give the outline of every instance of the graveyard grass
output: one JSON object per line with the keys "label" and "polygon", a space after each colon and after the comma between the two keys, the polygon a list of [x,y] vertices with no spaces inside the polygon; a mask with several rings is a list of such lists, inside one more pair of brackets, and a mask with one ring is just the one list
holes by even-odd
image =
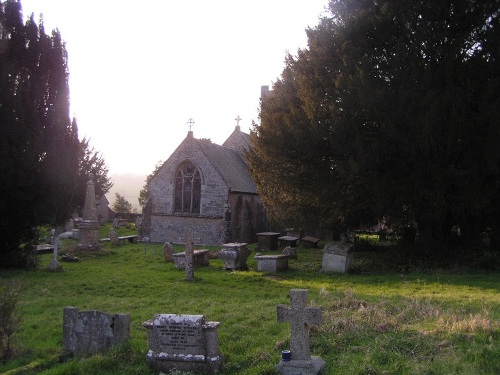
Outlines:
{"label": "graveyard grass", "polygon": [[[0,278],[1,283],[15,280],[23,283],[17,311],[22,320],[14,342],[17,358],[0,365],[0,373],[21,374],[154,374],[145,361],[148,345],[143,323],[157,313],[204,314],[207,320],[221,322],[218,332],[220,349],[224,357],[223,374],[272,375],[282,353],[289,346],[290,324],[277,322],[276,309],[278,304],[289,304],[288,291],[293,288],[309,289],[309,303],[323,308],[323,323],[311,329],[311,352],[327,361],[326,374],[487,374],[500,373],[500,273],[496,271],[485,272],[435,271],[387,272],[381,265],[376,272],[366,272],[369,253],[354,253],[354,274],[320,274],[322,255],[321,249],[298,249],[298,260],[290,260],[290,270],[274,275],[256,272],[255,249],[248,259],[249,271],[224,271],[221,259],[211,259],[209,267],[196,267],[194,281],[184,281],[185,273],[163,260],[161,245],[128,244],[116,247],[107,242],[98,252],[78,253],[79,263],[62,263],[63,272],[48,272],[43,269],[50,263],[51,254],[42,255],[38,271],[1,271]],[[94,309],[109,313],[128,313],[131,317],[131,338],[128,344],[89,358],[67,358],[61,356],[63,309],[67,306],[78,307],[81,311]],[[73,250],[77,242],[65,239],[59,253]],[[183,251],[182,246],[176,246],[175,251]]]}

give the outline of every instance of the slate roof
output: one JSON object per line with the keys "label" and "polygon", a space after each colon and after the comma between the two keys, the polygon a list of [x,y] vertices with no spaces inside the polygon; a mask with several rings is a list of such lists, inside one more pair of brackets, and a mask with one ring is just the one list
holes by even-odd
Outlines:
{"label": "slate roof", "polygon": [[248,171],[248,167],[243,157],[243,154],[234,149],[218,145],[210,142],[193,139],[196,143],[199,149],[206,157],[218,172],[222,179],[226,182],[233,192],[240,192],[253,193],[257,194],[257,190],[255,184]]}
{"label": "slate roof", "polygon": [[243,154],[243,153],[251,148],[251,144],[250,135],[245,133],[241,131],[240,126],[237,125],[232,133],[226,140],[222,146],[234,149]]}

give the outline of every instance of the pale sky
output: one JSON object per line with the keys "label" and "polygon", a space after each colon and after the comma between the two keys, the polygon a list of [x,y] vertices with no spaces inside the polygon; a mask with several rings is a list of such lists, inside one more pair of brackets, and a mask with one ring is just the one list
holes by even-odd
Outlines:
{"label": "pale sky", "polygon": [[77,118],[80,139],[89,137],[91,145],[102,154],[110,170],[108,174],[125,173],[145,175],[151,173],[158,161],[167,159],[188,133],[187,121],[192,117],[195,122],[193,129],[195,138],[210,138],[214,143],[222,144],[235,128],[237,115],[241,117],[240,125],[243,131],[249,132],[252,120],[259,123],[258,114],[260,91],[262,84],[272,86],[282,72],[287,51],[295,55],[298,49],[307,47],[306,28],[316,26],[329,0],[139,0],[21,0],[25,17],[34,12],[37,23],[42,12],[47,34],[54,28],[59,28],[68,52],[70,79],[71,115]]}

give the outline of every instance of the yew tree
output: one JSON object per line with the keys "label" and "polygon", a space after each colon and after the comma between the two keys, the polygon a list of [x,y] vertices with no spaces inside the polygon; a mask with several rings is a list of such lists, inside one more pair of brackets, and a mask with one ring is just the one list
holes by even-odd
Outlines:
{"label": "yew tree", "polygon": [[20,1],[8,0],[0,3],[0,124],[1,128],[0,147],[0,173],[2,180],[0,187],[0,237],[2,241],[0,252],[0,264],[4,267],[17,267],[26,265],[26,257],[20,246],[33,244],[36,240],[35,228],[40,224],[58,225],[66,220],[71,210],[78,170],[79,143],[76,125],[70,120],[67,57],[65,46],[58,31],[53,31],[51,35],[47,35],[41,22],[38,26],[32,17],[24,24]]}
{"label": "yew tree", "polygon": [[500,149],[497,145],[500,138],[500,68],[499,1],[449,0],[436,2],[408,0],[334,0],[329,2],[329,14],[321,19],[317,27],[307,30],[308,47],[287,58],[285,68],[270,94],[261,101],[260,125],[255,125],[253,133],[254,150],[249,156],[251,169],[266,207],[291,224],[303,221],[315,226],[322,222],[331,228],[352,228],[385,216],[392,225],[416,226],[423,251],[441,252],[450,247],[453,232],[466,244],[476,240],[482,231],[491,231],[494,246],[498,246],[500,230]]}

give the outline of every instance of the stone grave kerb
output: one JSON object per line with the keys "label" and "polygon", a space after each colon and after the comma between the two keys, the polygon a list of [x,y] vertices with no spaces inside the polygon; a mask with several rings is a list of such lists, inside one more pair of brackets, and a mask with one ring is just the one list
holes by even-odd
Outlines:
{"label": "stone grave kerb", "polygon": [[311,360],[309,340],[309,326],[312,324],[321,324],[321,307],[307,307],[308,293],[308,289],[290,289],[290,298],[291,302],[290,307],[283,305],[277,305],[277,316],[278,322],[286,322],[291,323],[291,335],[290,342],[291,358],[294,360]]}

